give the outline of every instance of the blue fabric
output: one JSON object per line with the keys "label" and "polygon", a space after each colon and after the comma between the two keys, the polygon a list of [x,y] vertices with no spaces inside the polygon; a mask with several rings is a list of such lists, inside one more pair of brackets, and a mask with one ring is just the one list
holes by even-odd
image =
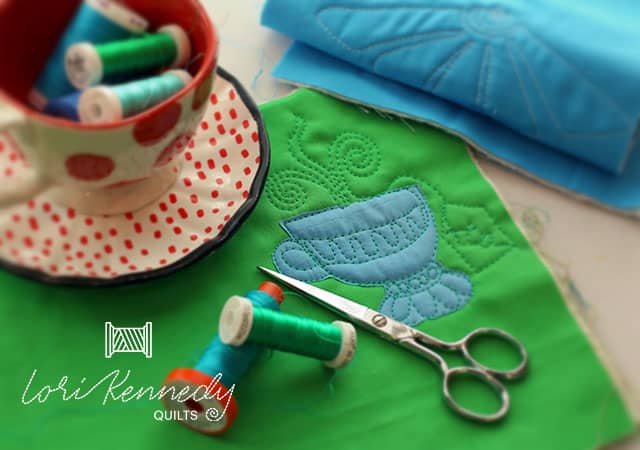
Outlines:
{"label": "blue fabric", "polygon": [[384,286],[385,294],[379,308],[382,313],[412,326],[456,311],[468,303],[472,294],[471,280],[465,274],[448,270],[436,261],[438,239],[434,217],[419,186],[411,186],[343,207],[337,207],[304,214],[285,221],[281,225],[291,238],[282,242],[273,253],[274,264],[280,272],[307,282],[319,281],[331,277],[346,283],[364,286]]}
{"label": "blue fabric", "polygon": [[640,31],[635,25],[640,11],[627,0],[598,5],[593,2],[535,2],[493,1],[438,1],[311,0],[303,2],[291,0],[267,0],[262,22],[316,48],[295,44],[276,70],[275,75],[301,84],[317,87],[347,98],[433,123],[465,138],[499,158],[542,179],[617,208],[630,211],[640,208],[640,133],[637,128],[640,116],[640,60],[631,42],[640,42]]}

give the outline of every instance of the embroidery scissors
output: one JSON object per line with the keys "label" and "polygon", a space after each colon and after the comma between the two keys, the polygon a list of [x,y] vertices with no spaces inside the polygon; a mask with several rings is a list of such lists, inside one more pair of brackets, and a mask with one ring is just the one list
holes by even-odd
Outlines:
{"label": "embroidery scissors", "polygon": [[[510,405],[509,394],[501,380],[513,380],[522,377],[528,369],[528,354],[523,345],[513,336],[502,330],[494,328],[478,328],[456,342],[445,342],[388,317],[374,310],[335,294],[263,267],[257,268],[288,287],[365,329],[430,361],[440,368],[443,375],[443,395],[448,405],[459,415],[472,420],[488,423],[499,421],[508,413]],[[493,389],[500,398],[500,407],[496,412],[487,414],[475,412],[460,405],[453,397],[450,389],[452,381],[456,376],[473,376]],[[510,370],[499,370],[483,365],[472,356],[469,348],[472,342],[479,338],[488,336],[497,338],[509,344],[519,352],[521,359],[518,366]],[[470,365],[450,368],[444,358],[440,355],[438,351],[459,352]]]}

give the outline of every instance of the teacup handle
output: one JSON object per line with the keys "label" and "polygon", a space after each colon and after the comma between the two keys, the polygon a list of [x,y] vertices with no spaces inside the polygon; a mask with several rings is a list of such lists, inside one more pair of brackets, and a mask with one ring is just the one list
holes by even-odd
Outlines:
{"label": "teacup handle", "polygon": [[[20,179],[15,182],[10,184],[4,183],[0,188],[0,209],[6,208],[29,200],[48,188],[50,184],[43,176],[39,174],[33,169],[29,169]],[[26,118],[23,112],[16,108],[0,97],[0,135],[26,124]]]}

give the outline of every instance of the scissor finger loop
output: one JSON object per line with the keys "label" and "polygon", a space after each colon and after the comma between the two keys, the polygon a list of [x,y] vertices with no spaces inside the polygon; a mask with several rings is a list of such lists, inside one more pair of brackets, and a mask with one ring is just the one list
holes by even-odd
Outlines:
{"label": "scissor finger loop", "polygon": [[[492,328],[479,328],[458,341],[450,342],[442,340],[388,317],[361,304],[301,281],[260,266],[261,271],[278,280],[290,288],[377,335],[394,343],[430,361],[443,372],[443,393],[447,404],[456,412],[466,418],[485,423],[498,421],[508,413],[510,400],[506,387],[498,380],[508,380],[518,378],[524,374],[528,365],[528,355],[522,344],[511,335],[501,330]],[[499,396],[500,406],[496,412],[488,414],[474,412],[460,405],[453,397],[450,390],[452,380],[457,376],[473,376],[491,388]],[[515,369],[504,371],[484,366],[471,355],[469,348],[473,340],[484,336],[493,336],[505,341],[517,350],[522,358],[520,363]],[[460,352],[471,366],[467,367],[458,367],[450,369],[442,354],[446,352]]]}
{"label": "scissor finger loop", "polygon": [[[514,337],[510,334],[502,330],[494,328],[478,328],[470,333],[460,341],[460,350],[467,361],[477,368],[493,376],[508,380],[512,380],[522,377],[525,373],[528,367],[528,353],[522,344]],[[474,358],[471,353],[469,348],[472,342],[479,338],[489,336],[497,337],[509,344],[519,353],[521,359],[519,365],[513,369],[507,370],[498,370],[484,365]]]}
{"label": "scissor finger loop", "polygon": [[[510,397],[504,385],[490,374],[482,369],[474,367],[456,367],[445,372],[443,382],[443,391],[444,397],[449,407],[453,409],[457,414],[474,421],[489,423],[496,422],[504,418],[508,412],[510,407]],[[491,387],[498,396],[500,401],[500,407],[496,412],[488,414],[478,413],[462,406],[457,402],[451,393],[450,387],[453,379],[457,376],[466,376],[468,375],[474,376]]]}

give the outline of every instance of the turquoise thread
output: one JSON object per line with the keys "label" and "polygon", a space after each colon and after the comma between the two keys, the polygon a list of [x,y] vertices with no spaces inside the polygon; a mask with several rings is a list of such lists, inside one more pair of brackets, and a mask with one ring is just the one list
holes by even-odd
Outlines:
{"label": "turquoise thread", "polygon": [[[250,367],[262,353],[263,347],[255,344],[246,344],[240,347],[229,346],[222,343],[217,334],[193,368],[212,377],[222,373],[222,382],[228,387],[236,384],[241,377],[248,371]],[[260,291],[254,290],[245,295],[255,306],[271,310],[277,311],[281,308],[278,303],[272,297],[265,293]]]}
{"label": "turquoise thread", "polygon": [[110,87],[121,102],[123,117],[131,117],[160,103],[181,90],[185,85],[184,81],[177,76],[171,73]]}
{"label": "turquoise thread", "polygon": [[[368,11],[391,10],[391,11],[404,9],[409,10],[417,10],[419,11],[428,9],[434,11],[456,9],[461,10],[464,8],[430,6],[410,5],[378,6],[371,6],[366,8],[343,6],[339,4],[334,6],[327,6],[320,9],[315,13],[315,17],[318,24],[328,36],[329,38],[333,40],[340,46],[351,53],[359,53],[364,52],[373,48],[396,43],[399,41],[419,37],[424,33],[413,34],[402,38],[395,38],[375,44],[371,44],[364,47],[358,48],[351,47],[332,31],[326,23],[322,20],[321,16],[324,12],[334,10],[348,12],[355,12],[363,10]],[[464,31],[462,29],[450,31]]]}
{"label": "turquoise thread", "polygon": [[476,44],[473,42],[468,42],[458,47],[455,51],[448,56],[446,60],[436,67],[432,73],[423,84],[425,87],[435,81],[435,83],[432,88],[435,91],[443,80],[445,80],[447,76],[450,72],[451,68],[460,57],[471,47]]}
{"label": "turquoise thread", "polygon": [[[132,30],[137,27],[140,33],[144,31],[146,25],[141,17],[129,10],[131,21],[135,20],[140,22],[131,22],[129,29],[121,24],[115,22],[99,9],[83,0],[70,22],[68,27],[60,39],[35,84],[35,90],[47,100],[67,95],[75,91],[65,75],[65,53],[70,46],[78,42],[86,41],[97,43],[127,38],[137,33]],[[121,10],[126,8],[121,5],[117,5]],[[108,7],[114,8],[113,4]]]}
{"label": "turquoise thread", "polygon": [[513,54],[513,51],[509,42],[507,42],[506,47],[508,58],[509,56],[510,63],[518,81],[518,85],[522,96],[527,106],[527,110],[528,114],[533,126],[533,133],[538,136],[539,133],[537,121],[529,95],[526,91],[525,86],[522,75]]}
{"label": "turquoise thread", "polygon": [[[473,43],[485,43],[486,47],[497,51],[502,43],[516,46],[524,35],[565,65],[572,74],[598,97],[614,113],[627,125],[630,121],[630,117],[619,104],[568,58],[513,16],[510,11],[498,10],[482,6],[473,7],[442,4],[434,6],[409,4],[379,5],[374,4],[355,6],[348,5],[341,2],[334,3],[315,10],[314,17],[317,25],[327,38],[345,51],[355,56],[358,64],[377,73],[382,59],[396,52],[429,44],[431,36],[441,33],[440,39],[456,38],[456,35],[447,35],[453,31],[450,25],[446,28],[424,32],[417,25],[400,37],[379,36],[375,33],[369,33],[359,42],[353,40],[359,37],[350,27],[355,23],[364,23],[371,15],[387,12],[390,18],[400,19],[404,13],[420,15],[426,19],[433,11],[448,12],[450,18],[462,27],[460,35]],[[616,137],[627,133],[628,129],[617,127],[602,131],[593,131],[590,127],[583,130],[568,130],[561,122],[549,105],[549,101],[542,89],[536,75],[528,66],[526,69],[533,79],[534,87],[529,94],[521,93],[522,100],[529,106],[529,97],[542,98],[542,106],[551,120],[554,132],[562,139],[582,141],[594,137]],[[535,130],[529,134],[536,136],[544,134],[540,124],[533,124],[540,121],[530,109],[530,120]],[[489,116],[495,116],[495,109],[499,109],[500,105],[494,107],[494,111],[489,110],[488,96],[483,103],[474,102]],[[501,22],[489,16],[497,10],[501,15]],[[328,16],[335,12],[341,14],[340,20]],[[529,60],[521,55],[525,65],[529,66]],[[513,58],[508,48],[505,53],[506,57]],[[517,78],[520,76],[516,67],[512,67]],[[518,53],[522,53],[521,48],[515,48]],[[491,72],[485,78],[491,79]],[[454,54],[460,48],[452,50]],[[478,85],[483,82],[479,78]]]}

